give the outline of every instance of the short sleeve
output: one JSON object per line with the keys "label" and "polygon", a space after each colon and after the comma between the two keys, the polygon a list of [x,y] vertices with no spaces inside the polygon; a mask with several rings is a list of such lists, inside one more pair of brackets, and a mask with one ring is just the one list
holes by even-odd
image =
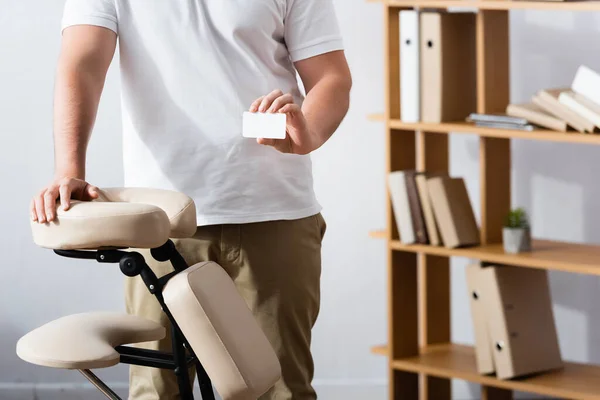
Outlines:
{"label": "short sleeve", "polygon": [[284,21],[285,33],[285,42],[293,62],[309,58],[337,50],[343,50],[343,41],[341,36],[338,22],[332,0],[287,0],[287,6],[286,17]]}
{"label": "short sleeve", "polygon": [[117,33],[118,29],[117,14],[115,4],[115,0],[67,0],[65,6],[62,23],[62,30],[75,25],[93,25],[107,28]]}

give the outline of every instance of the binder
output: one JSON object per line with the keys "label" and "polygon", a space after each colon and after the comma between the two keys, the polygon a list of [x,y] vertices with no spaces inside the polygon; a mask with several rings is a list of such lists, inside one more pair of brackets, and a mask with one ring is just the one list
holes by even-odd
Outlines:
{"label": "binder", "polygon": [[491,266],[483,268],[480,272],[484,304],[488,317],[487,322],[488,330],[493,346],[493,355],[497,378],[503,380],[561,368],[563,364],[559,347],[552,307],[551,297],[546,270],[505,266]]}
{"label": "binder", "polygon": [[405,122],[414,123],[420,121],[420,88],[419,25],[419,11],[414,11],[404,10],[399,12],[400,22],[400,70],[401,108],[401,120]]}
{"label": "binder", "polygon": [[420,16],[421,48],[421,115],[423,122],[436,123],[450,121],[464,121],[467,116],[476,109],[476,92],[475,13],[422,12]]}
{"label": "binder", "polygon": [[408,193],[406,171],[396,171],[389,174],[388,179],[388,184],[394,216],[399,234],[401,243],[410,244],[415,243],[417,239],[415,235],[411,213]]}
{"label": "binder", "polygon": [[482,287],[481,275],[480,275],[482,267],[479,263],[471,264],[466,267],[466,277],[470,300],[470,306],[475,338],[475,353],[478,372],[481,374],[492,374],[495,370],[492,349],[492,344],[487,325],[487,314],[483,298],[485,294]]}
{"label": "binder", "polygon": [[463,178],[452,178],[447,177],[435,177],[427,180],[429,195],[434,213],[441,235],[444,246],[448,248],[452,248],[480,244],[480,238],[479,231]]}

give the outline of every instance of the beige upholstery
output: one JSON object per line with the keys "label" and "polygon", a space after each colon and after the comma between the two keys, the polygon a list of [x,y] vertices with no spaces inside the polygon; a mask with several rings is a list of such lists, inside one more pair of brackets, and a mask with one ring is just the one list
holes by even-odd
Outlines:
{"label": "beige upholstery", "polygon": [[248,307],[237,291],[233,282],[219,264],[211,262],[197,264],[180,273],[169,281],[163,291],[164,300],[198,358],[203,365],[223,400],[254,400],[268,390],[280,378],[281,372],[279,361],[268,340],[253,317]]}
{"label": "beige upholstery", "polygon": [[28,362],[42,366],[67,369],[89,369],[110,367],[119,363],[120,355],[114,348],[120,345],[159,340],[165,337],[165,329],[158,323],[138,317],[125,314],[98,312],[67,316],[44,325],[32,331],[20,339],[17,344],[17,353],[20,358]]}
{"label": "beige upholstery", "polygon": [[107,188],[102,190],[102,194],[99,200],[114,202],[139,203],[153,205],[163,210],[168,216],[170,223],[170,238],[184,238],[193,236],[197,230],[196,211],[195,204],[191,198],[184,194],[179,192],[166,190],[142,188]]}
{"label": "beige upholstery", "polygon": [[103,189],[100,198],[92,202],[83,202],[73,201],[71,209],[65,212],[59,207],[57,211],[58,218],[54,222],[42,224],[35,222],[31,223],[34,242],[41,247],[66,250],[73,249],[94,249],[102,247],[119,247],[154,248],[162,245],[170,238],[179,238],[192,236],[196,230],[196,211],[194,202],[186,195],[177,192],[155,189],[135,188]]}

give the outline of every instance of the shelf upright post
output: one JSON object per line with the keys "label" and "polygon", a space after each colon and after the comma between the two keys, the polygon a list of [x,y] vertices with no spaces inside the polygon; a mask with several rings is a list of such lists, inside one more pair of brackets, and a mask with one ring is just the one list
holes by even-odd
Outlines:
{"label": "shelf upright post", "polygon": [[[388,192],[387,201],[387,215],[388,301],[388,324],[389,400],[414,400],[418,398],[419,385],[418,374],[394,369],[392,365],[393,360],[419,355],[418,337],[417,258],[414,253],[394,251],[390,246],[392,238],[397,240],[398,236]],[[388,173],[397,170],[412,169],[416,168],[415,139],[415,132],[394,130],[390,125],[390,120],[400,118],[400,109],[399,10],[385,3],[384,8],[385,72],[385,91],[386,97],[385,112],[386,134],[386,178]]]}
{"label": "shelf upright post", "polygon": [[[510,99],[509,56],[509,12],[502,10],[479,10],[476,19],[477,86],[477,113],[504,113]],[[481,206],[481,240],[482,244],[502,243],[502,228],[504,217],[510,208],[511,200],[511,183],[510,179],[511,161],[510,139],[484,137],[480,137],[480,184]],[[490,387],[482,385],[482,399],[489,400],[513,400],[512,391]]]}
{"label": "shelf upright post", "polygon": [[[418,256],[419,326],[419,343],[422,348],[437,344],[446,344],[451,342],[451,306],[450,283],[450,261],[449,257],[429,255],[420,252]],[[449,169],[448,134],[425,132],[418,132],[418,146],[417,169],[421,171],[447,173]],[[419,400],[451,400],[451,380],[421,374]]]}

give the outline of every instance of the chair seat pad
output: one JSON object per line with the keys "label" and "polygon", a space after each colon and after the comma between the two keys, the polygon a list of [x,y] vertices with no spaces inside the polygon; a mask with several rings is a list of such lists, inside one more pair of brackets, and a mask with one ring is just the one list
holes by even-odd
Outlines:
{"label": "chair seat pad", "polygon": [[108,247],[156,248],[162,245],[170,238],[182,238],[192,236],[196,230],[196,210],[193,200],[181,193],[166,190],[139,188],[114,188],[102,190],[98,199],[91,202],[72,201],[72,206],[68,211],[64,211],[61,206],[57,207],[57,217],[55,221],[43,224],[32,221],[31,225],[34,242],[39,246],[58,250],[93,249]]}
{"label": "chair seat pad", "polygon": [[17,344],[17,354],[22,360],[41,366],[68,369],[90,369],[111,367],[119,363],[120,356],[115,347],[122,345],[158,340],[165,338],[165,328],[158,323],[135,316],[125,314],[105,312],[97,312],[72,315],[61,318],[46,324],[32,331],[20,339]]}

